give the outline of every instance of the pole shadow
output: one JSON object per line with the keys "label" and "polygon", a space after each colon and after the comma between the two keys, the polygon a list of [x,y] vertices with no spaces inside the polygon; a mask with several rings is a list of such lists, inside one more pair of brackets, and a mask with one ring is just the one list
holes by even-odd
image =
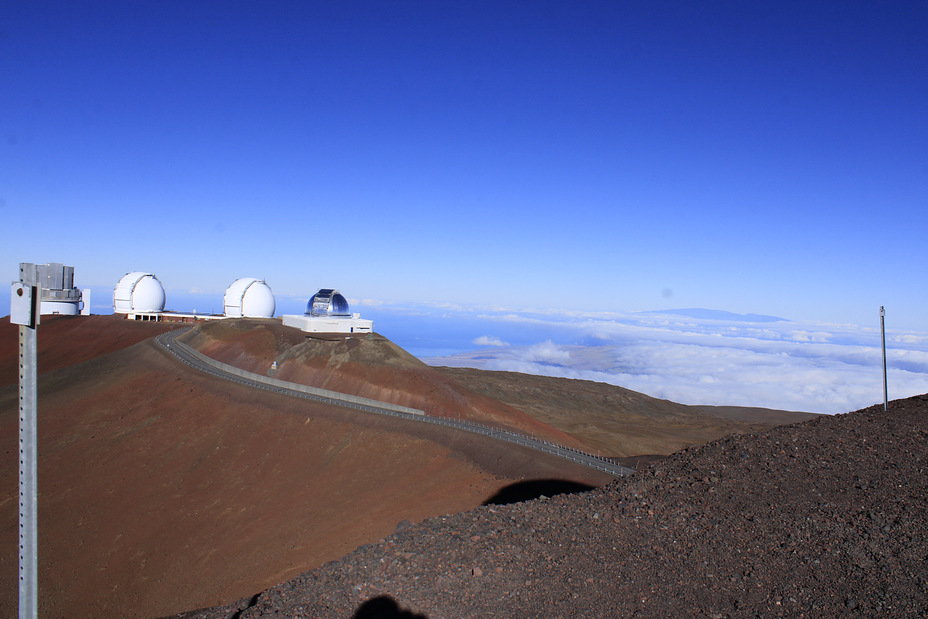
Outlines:
{"label": "pole shadow", "polygon": [[426,615],[416,613],[401,608],[392,597],[384,595],[368,600],[359,607],[352,617],[352,619],[428,619]]}

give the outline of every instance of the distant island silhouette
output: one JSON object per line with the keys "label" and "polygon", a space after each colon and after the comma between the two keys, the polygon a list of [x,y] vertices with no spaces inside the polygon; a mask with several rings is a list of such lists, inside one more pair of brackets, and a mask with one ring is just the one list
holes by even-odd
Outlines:
{"label": "distant island silhouette", "polygon": [[789,322],[789,320],[784,318],[766,315],[754,314],[739,314],[721,310],[715,310],[700,308],[686,308],[682,309],[655,310],[639,312],[639,314],[676,315],[700,319],[723,320],[745,322]]}

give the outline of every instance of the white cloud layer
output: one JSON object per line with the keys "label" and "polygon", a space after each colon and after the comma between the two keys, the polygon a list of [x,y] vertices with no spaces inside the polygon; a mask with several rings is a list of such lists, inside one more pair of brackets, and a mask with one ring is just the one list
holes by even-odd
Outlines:
{"label": "white cloud layer", "polygon": [[[501,324],[500,333],[505,334],[505,327],[526,326],[548,337],[531,345],[495,344],[495,349],[425,359],[432,365],[452,365],[593,380],[613,384],[658,397],[689,404],[736,405],[827,413],[846,412],[883,401],[882,360],[879,329],[846,325],[708,320],[668,315],[644,315],[606,316],[522,314],[483,312],[479,318]],[[928,333],[887,333],[888,383],[890,399],[928,392]]]}

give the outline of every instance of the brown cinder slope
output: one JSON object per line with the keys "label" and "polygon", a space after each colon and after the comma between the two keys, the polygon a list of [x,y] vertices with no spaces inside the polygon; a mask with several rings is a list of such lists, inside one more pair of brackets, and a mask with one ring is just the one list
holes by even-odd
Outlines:
{"label": "brown cinder slope", "polygon": [[623,459],[649,454],[666,455],[695,444],[701,444],[728,434],[756,432],[778,425],[800,422],[815,418],[817,414],[744,407],[690,406],[655,398],[620,387],[594,381],[539,376],[510,372],[490,371],[456,367],[436,367],[442,374],[483,395],[505,403],[580,440],[587,448],[608,456]]}
{"label": "brown cinder slope", "polygon": [[[524,479],[561,479],[601,486],[609,477],[464,433],[281,396],[193,372],[140,334],[151,336],[169,327],[98,317],[46,321],[39,327],[40,367],[58,366],[41,373],[39,383],[39,600],[41,616],[157,616],[245,597],[390,533],[404,519],[412,522],[477,506],[504,487]],[[0,388],[0,616],[15,616],[17,589],[17,387],[15,382]],[[5,348],[16,341],[14,325],[0,325]],[[87,359],[86,344],[102,355]],[[124,347],[129,333],[138,343]]]}
{"label": "brown cinder slope", "polygon": [[818,418],[752,435],[735,435],[675,454],[658,465],[591,492],[491,507],[424,522],[238,604],[185,615],[198,618],[316,617],[376,616],[376,609],[431,617],[746,617],[765,616],[816,617],[857,616],[914,617],[928,614],[928,409],[928,395],[892,402],[887,414],[880,405],[845,415]]}
{"label": "brown cinder slope", "polygon": [[185,342],[210,357],[256,373],[269,374],[273,361],[279,366],[273,375],[279,379],[420,409],[433,416],[458,418],[514,430],[576,447],[582,446],[575,438],[542,422],[518,409],[470,389],[430,367],[381,335],[371,334],[358,336],[312,335],[284,326],[275,320],[236,319],[203,324],[183,337]]}

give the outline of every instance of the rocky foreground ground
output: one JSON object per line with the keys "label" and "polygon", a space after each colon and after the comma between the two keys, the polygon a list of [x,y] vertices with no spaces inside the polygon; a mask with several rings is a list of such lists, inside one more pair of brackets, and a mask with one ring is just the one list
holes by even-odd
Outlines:
{"label": "rocky foreground ground", "polygon": [[648,469],[597,490],[504,505],[492,505],[403,528],[383,540],[236,604],[181,615],[192,619],[278,617],[584,617],[925,616],[928,609],[928,401],[928,395],[892,402],[887,413],[881,405],[844,415],[820,418],[751,435],[731,436],[678,453]]}

